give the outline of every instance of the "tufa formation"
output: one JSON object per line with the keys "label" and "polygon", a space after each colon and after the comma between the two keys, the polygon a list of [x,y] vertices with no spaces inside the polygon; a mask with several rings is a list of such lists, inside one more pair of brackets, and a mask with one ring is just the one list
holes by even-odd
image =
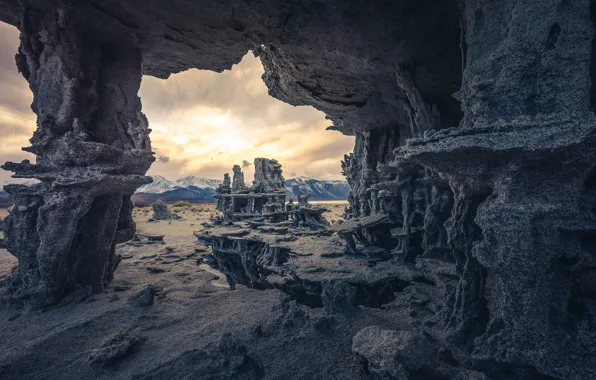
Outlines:
{"label": "tufa formation", "polygon": [[[119,264],[113,246],[134,236],[130,195],[148,180],[144,175],[153,160],[148,129],[137,94],[142,74],[163,78],[192,67],[220,72],[230,68],[250,49],[259,56],[265,68],[263,78],[272,96],[295,106],[310,105],[327,114],[332,129],[356,137],[355,150],[342,164],[352,190],[344,224],[331,227],[345,245],[311,236],[310,244],[286,242],[279,246],[280,237],[257,240],[244,238],[255,232],[212,231],[222,252],[233,251],[241,257],[225,274],[255,288],[279,288],[306,305],[348,312],[355,307],[380,307],[390,300],[416,317],[404,327],[369,326],[354,336],[351,349],[364,360],[369,376],[387,379],[490,379],[494,380],[585,379],[596,378],[596,299],[594,288],[596,273],[596,125],[596,57],[594,39],[595,4],[589,0],[523,0],[320,1],[126,1],[0,0],[0,19],[20,28],[22,41],[15,62],[36,96],[32,108],[39,118],[29,151],[37,155],[37,162],[8,163],[2,166],[21,178],[36,178],[41,182],[31,187],[13,185],[7,188],[15,207],[3,223],[6,247],[20,261],[2,297],[43,306],[57,303],[66,293],[80,288],[100,293]],[[283,189],[281,171],[277,163],[261,162],[255,176],[259,193],[274,194]],[[244,189],[240,176],[220,189],[221,208],[233,219],[251,211],[235,203]],[[286,218],[279,201],[271,196],[267,212]]]}

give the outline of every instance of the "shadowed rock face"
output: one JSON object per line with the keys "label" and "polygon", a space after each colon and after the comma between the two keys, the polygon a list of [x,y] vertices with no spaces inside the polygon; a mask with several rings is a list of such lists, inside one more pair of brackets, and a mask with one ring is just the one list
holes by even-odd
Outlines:
{"label": "shadowed rock face", "polygon": [[[193,68],[223,71],[238,63],[250,48],[260,56],[265,67],[264,79],[272,96],[293,105],[311,105],[327,114],[336,127],[347,133],[384,126],[402,126],[408,129],[410,103],[409,96],[397,83],[397,77],[407,76],[418,88],[423,98],[428,98],[440,110],[446,126],[455,126],[461,115],[458,103],[450,96],[460,88],[462,70],[460,44],[459,9],[456,1],[378,1],[372,2],[350,1],[335,2],[321,1],[280,0],[248,1],[244,0],[191,2],[179,0],[125,0],[93,0],[73,7],[73,16],[85,21],[84,30],[102,41],[119,41],[139,48],[143,55],[143,74],[166,78],[171,74]],[[0,19],[18,26],[21,12],[18,0],[0,0]],[[27,1],[32,8],[50,10],[57,1]]]}
{"label": "shadowed rock face", "polygon": [[20,17],[21,43],[16,59],[19,70],[28,81],[35,96],[32,109],[38,116],[38,127],[27,150],[37,155],[37,163],[6,163],[2,168],[16,172],[15,177],[40,179],[41,183],[32,186],[14,185],[5,188],[16,204],[5,222],[6,245],[9,251],[19,259],[19,265],[13,274],[10,298],[24,299],[41,306],[56,303],[67,291],[99,292],[111,278],[118,262],[114,252],[115,244],[128,240],[134,235],[130,196],[136,188],[150,181],[144,174],[153,161],[148,134],[148,125],[137,96],[141,78],[141,51],[117,44],[103,42],[80,32],[80,23],[67,8],[58,8],[48,13],[29,9]]}
{"label": "shadowed rock face", "polygon": [[[93,0],[65,5],[56,1],[0,0],[0,19],[19,26],[23,39],[16,63],[34,91],[38,126],[29,150],[38,156],[37,164],[6,164],[21,177],[41,179],[35,187],[12,186],[8,190],[16,206],[4,223],[7,247],[19,259],[10,294],[44,304],[56,302],[68,289],[87,288],[99,292],[117,265],[112,246],[132,232],[129,195],[147,179],[143,176],[152,161],[147,126],[136,94],[142,73],[161,77],[193,67],[221,71],[238,62],[252,48],[265,65],[264,79],[272,96],[294,105],[311,105],[327,114],[335,129],[356,136],[355,152],[344,160],[344,171],[352,188],[347,222],[340,231],[355,254],[379,254],[396,265],[420,268],[431,259],[451,275],[434,275],[441,297],[432,297],[441,307],[427,311],[412,331],[395,333],[385,329],[365,330],[353,344],[377,375],[389,378],[589,379],[595,377],[596,315],[595,285],[596,263],[595,166],[596,118],[593,114],[593,11],[589,0],[339,1],[139,1]],[[434,358],[409,363],[404,347],[425,343],[416,351]],[[380,335],[395,355],[375,346]]]}

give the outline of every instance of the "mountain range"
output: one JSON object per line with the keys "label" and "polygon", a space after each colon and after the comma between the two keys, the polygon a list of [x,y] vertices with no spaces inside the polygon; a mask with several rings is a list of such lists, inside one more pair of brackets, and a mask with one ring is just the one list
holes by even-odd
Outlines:
{"label": "mountain range", "polygon": [[[153,182],[139,188],[133,196],[133,200],[141,199],[146,201],[153,202],[159,199],[167,203],[171,203],[179,201],[200,202],[210,202],[214,200],[215,190],[223,181],[190,176],[172,181],[168,180],[162,176],[156,176],[152,176]],[[298,177],[285,180],[285,186],[288,199],[293,198],[296,200],[301,192],[311,191],[312,195],[311,200],[347,200],[350,188],[346,181],[328,180],[321,180],[309,177]],[[7,193],[0,188],[0,207],[5,207],[8,201]]]}
{"label": "mountain range", "polygon": [[[159,199],[168,203],[179,201],[204,202],[214,201],[215,189],[223,182],[220,180],[214,180],[191,176],[186,177],[173,181],[168,180],[162,176],[153,176],[153,183],[145,185],[138,189],[132,199],[144,199],[148,201],[153,202]],[[329,181],[306,177],[299,177],[284,181],[288,198],[297,198],[300,192],[309,191],[312,193],[311,200],[346,200],[349,192],[349,185],[344,181]]]}

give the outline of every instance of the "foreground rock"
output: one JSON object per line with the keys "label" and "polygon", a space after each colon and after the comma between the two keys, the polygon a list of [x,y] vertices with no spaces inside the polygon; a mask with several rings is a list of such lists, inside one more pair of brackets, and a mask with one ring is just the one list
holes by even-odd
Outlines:
{"label": "foreground rock", "polygon": [[[80,33],[82,26],[69,9],[57,8],[49,12],[29,12],[21,18],[21,43],[17,57],[18,69],[28,81],[34,96],[33,111],[38,115],[38,128],[27,150],[37,156],[37,165],[26,160],[21,163],[6,163],[2,168],[15,172],[15,178],[35,178],[42,182],[30,186],[10,185],[5,187],[15,205],[4,224],[7,248],[20,262],[3,297],[42,306],[50,305],[59,301],[64,294],[81,288],[100,293],[112,278],[119,261],[115,254],[115,245],[133,237],[135,226],[131,216],[132,205],[130,197],[138,187],[151,181],[144,174],[154,160],[151,150],[147,120],[141,111],[141,104],[137,94],[141,79],[141,54],[139,49],[132,49],[116,44],[85,40]],[[113,87],[119,88],[119,96],[114,96]],[[52,46],[45,50],[38,46]]]}

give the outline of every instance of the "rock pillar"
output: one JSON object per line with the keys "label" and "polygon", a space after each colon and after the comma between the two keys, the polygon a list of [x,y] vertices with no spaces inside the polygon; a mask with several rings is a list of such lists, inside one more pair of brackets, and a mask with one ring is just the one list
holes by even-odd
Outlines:
{"label": "rock pillar", "polygon": [[130,196],[138,187],[151,181],[144,176],[154,159],[150,147],[148,123],[141,111],[141,102],[137,95],[141,79],[142,58],[139,50],[118,40],[99,40],[83,21],[77,19],[71,2],[43,12],[30,9],[25,2],[20,26],[21,44],[16,58],[18,69],[27,80],[34,95],[33,110],[38,116],[36,131],[27,150],[37,156],[36,162],[7,163],[2,167],[15,173],[14,177],[36,179],[40,182],[32,186],[9,186],[7,190],[15,204],[4,224],[7,248],[19,261],[6,294],[12,299],[26,300],[38,306],[53,305],[70,291],[100,292],[111,278],[119,260],[115,253],[115,244],[132,238],[135,226],[131,216],[132,207]]}
{"label": "rock pillar", "polygon": [[414,140],[395,152],[401,160],[423,165],[447,179],[454,194],[454,208],[448,224],[449,241],[456,260],[459,285],[446,295],[443,337],[454,344],[453,355],[457,360],[474,362],[476,367],[499,378],[591,378],[596,358],[588,348],[596,343],[596,299],[593,285],[596,281],[596,219],[592,195],[596,182],[594,172],[596,165],[596,117],[590,110],[590,74],[593,32],[589,0],[567,1],[502,1],[468,0],[463,2],[466,58],[462,89],[456,96],[462,101],[464,119],[459,129],[442,131]]}

